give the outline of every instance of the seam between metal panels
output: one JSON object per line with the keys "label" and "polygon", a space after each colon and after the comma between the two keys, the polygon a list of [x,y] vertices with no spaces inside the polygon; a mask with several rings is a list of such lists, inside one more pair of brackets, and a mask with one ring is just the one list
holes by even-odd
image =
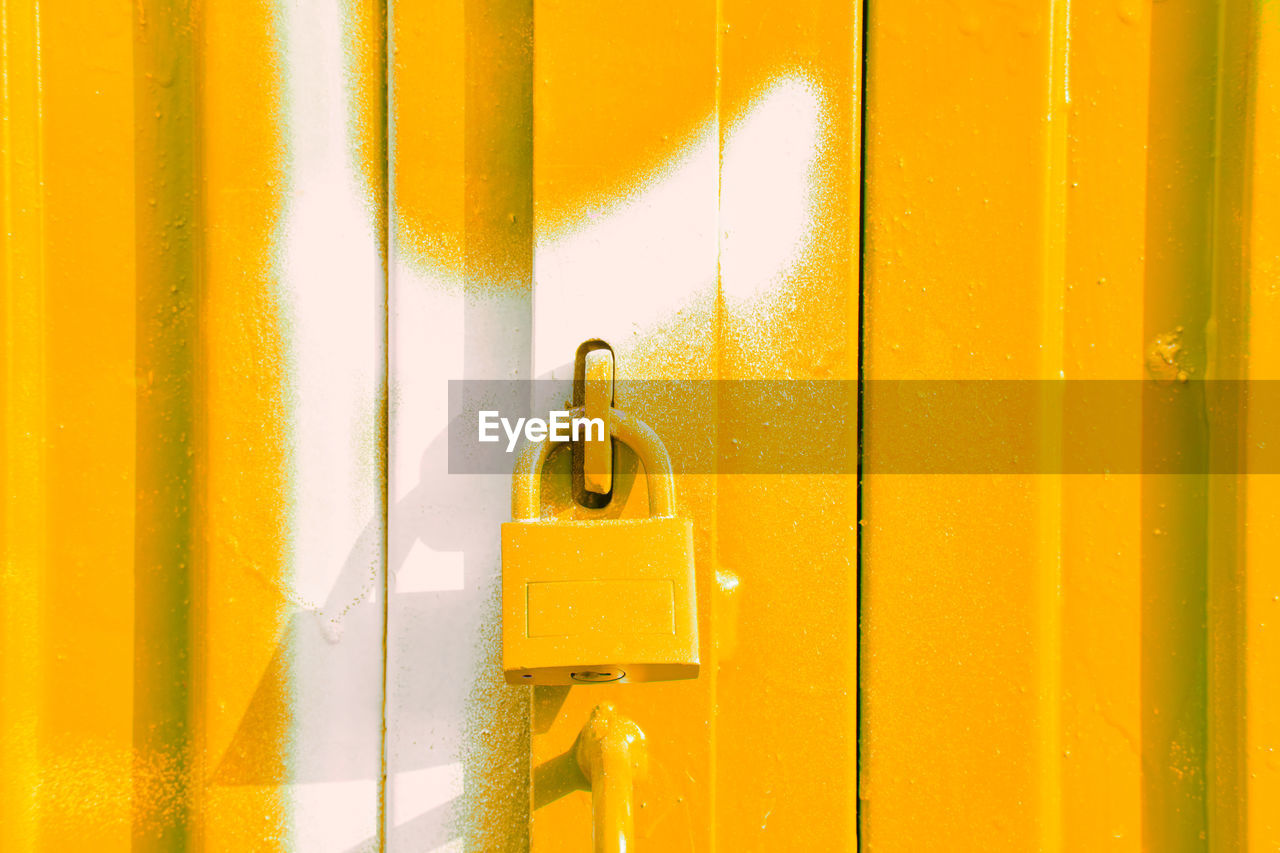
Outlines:
{"label": "seam between metal panels", "polygon": [[380,24],[377,42],[379,54],[375,66],[379,77],[375,82],[378,100],[376,106],[380,113],[376,126],[381,136],[378,162],[380,166],[379,187],[375,197],[381,200],[381,208],[374,207],[373,215],[381,217],[379,252],[382,260],[382,372],[378,404],[380,415],[377,445],[380,457],[380,474],[379,491],[381,523],[380,563],[382,585],[381,596],[381,686],[379,748],[379,773],[377,787],[376,835],[380,852],[386,850],[387,774],[388,619],[391,589],[389,577],[389,439],[390,417],[389,405],[390,357],[390,260],[389,243],[390,227],[389,162],[390,128],[388,59],[390,26],[390,1],[380,0],[377,5],[375,18]]}
{"label": "seam between metal panels", "polygon": [[390,327],[390,238],[391,229],[390,205],[390,148],[391,132],[389,50],[391,31],[391,0],[379,0],[376,17],[380,22],[379,54],[376,66],[379,78],[376,82],[380,120],[376,125],[381,133],[379,162],[381,167],[380,184],[377,196],[381,201],[381,210],[374,213],[382,218],[379,250],[382,260],[382,294],[383,298],[382,331],[383,356],[379,406],[381,414],[378,442],[380,462],[382,613],[381,661],[382,665],[379,755],[380,766],[377,790],[377,834],[379,851],[385,851],[387,846],[387,734],[389,622],[391,586],[389,575],[389,494],[390,368],[391,350]]}
{"label": "seam between metal panels", "polygon": [[861,0],[861,48],[857,69],[859,99],[857,140],[859,163],[857,273],[858,288],[856,317],[858,341],[856,356],[858,391],[856,414],[855,552],[855,616],[858,657],[855,706],[857,716],[855,728],[855,837],[858,850],[863,849],[862,748],[865,716],[863,683],[865,644],[862,629],[864,523],[863,518],[863,474],[865,369],[867,349],[864,286],[866,276],[867,216],[867,175],[868,77],[870,43],[870,0]]}
{"label": "seam between metal panels", "polygon": [[[717,485],[714,499],[708,503],[712,517],[708,521],[709,554],[715,555],[711,568],[711,583],[704,587],[713,591],[709,604],[711,641],[705,643],[710,660],[703,670],[709,681],[707,688],[710,699],[710,717],[708,729],[708,763],[711,783],[708,787],[709,831],[710,851],[717,851],[719,769],[718,754],[719,747],[718,736],[719,725],[718,676],[720,655],[717,646],[717,598],[716,594],[719,546],[718,523],[720,491]],[[715,55],[714,120],[716,124],[717,186],[716,213],[716,304],[711,320],[716,355],[713,376],[716,380],[723,376],[725,352],[725,334],[726,310],[721,276],[723,243],[722,209],[724,152],[723,90],[723,41],[724,25],[723,0],[716,0],[715,17]],[[719,426],[717,417],[715,441],[719,443]]]}

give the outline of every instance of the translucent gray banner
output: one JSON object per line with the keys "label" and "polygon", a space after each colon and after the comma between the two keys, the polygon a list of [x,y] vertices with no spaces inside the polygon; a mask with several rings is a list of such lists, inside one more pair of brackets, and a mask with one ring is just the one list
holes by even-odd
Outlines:
{"label": "translucent gray banner", "polygon": [[[881,380],[865,381],[751,380],[655,380],[617,382],[614,405],[644,419],[663,438],[677,474],[1136,474],[1197,475],[1280,472],[1280,381],[1153,381]],[[550,423],[572,403],[571,382],[544,380],[462,380],[449,382],[449,472],[453,474],[509,474],[518,441],[542,435],[535,419]]]}

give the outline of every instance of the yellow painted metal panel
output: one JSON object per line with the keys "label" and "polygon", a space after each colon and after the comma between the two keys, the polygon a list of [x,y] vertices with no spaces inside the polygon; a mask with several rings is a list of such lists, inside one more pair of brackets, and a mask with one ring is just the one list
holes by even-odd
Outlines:
{"label": "yellow painted metal panel", "polygon": [[[229,667],[249,690],[258,674],[244,666],[246,656],[270,652],[279,606],[275,595],[240,609],[233,645],[202,623],[202,595],[194,595],[196,522],[204,522],[195,471],[234,462],[227,455],[207,454],[198,413],[236,410],[261,444],[261,421],[245,394],[226,399],[197,380],[201,273],[195,246],[203,223],[196,157],[218,147],[195,145],[201,104],[194,81],[197,54],[184,8],[112,6],[46,8],[38,20],[9,12],[4,46],[11,62],[29,62],[20,76],[14,66],[5,79],[33,100],[8,123],[38,142],[36,152],[6,148],[10,188],[25,187],[24,211],[35,232],[11,228],[10,269],[25,255],[41,259],[42,273],[6,276],[11,299],[42,306],[5,336],[9,342],[40,341],[37,348],[5,359],[39,395],[25,399],[18,385],[6,387],[6,409],[37,419],[26,429],[43,456],[42,475],[24,477],[9,493],[38,516],[5,541],[13,579],[39,591],[39,605],[7,586],[4,602],[40,617],[6,619],[27,651],[4,658],[38,666],[39,678],[6,683],[4,707],[29,710],[26,722],[5,727],[6,741],[28,757],[30,776],[6,760],[6,775],[20,791],[6,797],[5,849],[60,849],[87,844],[101,850],[154,846],[170,849],[194,843],[202,831],[192,816],[198,800],[209,827],[225,819],[261,846],[281,816],[258,803],[224,811],[228,797],[203,798],[193,767],[204,765],[198,738],[205,719],[189,692],[203,666]],[[266,494],[280,473],[266,466],[238,479],[250,494]],[[221,358],[245,342],[254,350],[260,337],[215,328]],[[279,718],[259,723],[278,732],[257,742],[264,761],[283,747]],[[252,525],[279,542],[280,521],[258,515]],[[44,545],[28,559],[16,559],[11,548],[22,540]],[[280,393],[253,377],[267,406],[276,406]],[[256,234],[236,245],[237,255],[249,255]],[[262,71],[237,62],[258,88]],[[264,550],[258,556],[269,572],[279,572]],[[226,708],[215,679],[211,703]],[[216,558],[202,563],[216,575],[223,563]],[[253,37],[235,44],[242,58]],[[235,128],[242,141],[249,126],[242,120]],[[277,164],[277,147],[264,153]]]}
{"label": "yellow painted metal panel", "polygon": [[[292,845],[294,758],[317,744],[294,745],[293,640],[285,619],[297,607],[290,537],[296,507],[292,376],[295,365],[280,259],[290,159],[285,139],[281,18],[274,4],[145,4],[4,4],[5,224],[5,567],[0,604],[4,609],[0,848],[9,849],[279,849]],[[353,155],[365,168],[372,222],[383,221],[382,6],[354,9],[348,24]]]}
{"label": "yellow painted metal panel", "polygon": [[[1141,660],[1140,570],[1141,480],[1135,473],[1081,474],[1063,478],[1062,533],[1062,845],[1064,849],[1139,849],[1142,823],[1140,686]],[[1069,139],[1067,182],[1064,317],[1064,379],[1141,381],[1145,366],[1132,355],[1142,340],[1143,253],[1147,199],[1146,140],[1150,29],[1142,3],[1119,11],[1096,4],[1078,4],[1071,17]],[[1136,457],[1140,446],[1140,412],[1118,412],[1107,427],[1113,439]]]}
{"label": "yellow painted metal panel", "polygon": [[[1245,580],[1242,612],[1244,727],[1239,777],[1246,783],[1242,809],[1245,828],[1244,848],[1253,853],[1280,847],[1280,732],[1280,679],[1280,637],[1274,629],[1280,610],[1280,547],[1274,534],[1280,527],[1280,481],[1261,474],[1246,477],[1247,509],[1243,519]],[[1264,3],[1251,6],[1245,55],[1251,59],[1246,88],[1250,138],[1246,144],[1248,205],[1243,212],[1248,224],[1246,247],[1250,321],[1250,380],[1280,380],[1280,373],[1280,285],[1280,129],[1280,6]]]}
{"label": "yellow painted metal panel", "polygon": [[[1082,474],[1063,467],[1063,428],[1104,413],[1047,408],[1027,425],[1042,446],[1035,466],[1004,478],[872,475],[865,482],[863,827],[869,848],[1238,849],[1257,842],[1255,776],[1245,766],[1263,734],[1246,721],[1260,647],[1249,640],[1251,588],[1267,576],[1249,552],[1259,533],[1245,518],[1267,506],[1236,474],[1245,460],[1239,403],[1213,404],[1211,380],[1236,381],[1267,374],[1252,353],[1264,336],[1253,312],[1265,304],[1250,265],[1275,255],[1253,237],[1251,204],[1267,194],[1254,134],[1274,107],[1260,59],[1262,5],[1028,3],[1003,6],[873,6],[869,23],[865,280],[867,379],[929,378],[1116,380],[1135,390],[1100,428],[1144,469]],[[870,410],[864,452],[872,459],[893,443]],[[1175,458],[1215,473],[1155,474],[1156,467]]]}
{"label": "yellow painted metal panel", "polygon": [[[132,159],[132,117],[118,108],[132,103],[131,22],[127,8],[101,17],[89,50],[81,44],[87,24],[78,14],[36,16],[29,3],[5,5],[6,169],[6,359],[5,410],[25,425],[5,443],[7,482],[5,627],[9,640],[0,655],[13,678],[4,684],[4,776],[10,786],[1,798],[0,846],[20,850],[90,844],[102,850],[129,845],[133,651],[132,524],[134,509],[132,233],[117,231],[117,222],[131,220],[132,172],[104,173],[94,168],[96,158]],[[91,76],[98,85],[90,91],[81,82]],[[85,122],[96,130],[86,145]],[[97,373],[81,369],[85,362],[97,365]]]}
{"label": "yellow painted metal panel", "polygon": [[39,826],[39,756],[40,692],[44,681],[39,650],[31,640],[42,632],[40,575],[32,569],[47,559],[45,491],[45,298],[44,275],[40,71],[36,11],[29,3],[5,1],[0,8],[3,43],[3,232],[3,380],[4,416],[3,443],[3,566],[0,583],[0,684],[5,700],[0,705],[0,840],[6,848],[25,850],[35,847]]}
{"label": "yellow painted metal panel", "polygon": [[[871,474],[863,483],[863,738],[861,753],[863,843],[871,850],[1059,848],[1060,648],[1059,481],[1027,475]],[[871,7],[868,25],[864,279],[864,375],[868,379],[1057,379],[1061,372],[1063,279],[1062,122],[1066,120],[1061,26],[1050,3],[960,8],[908,3]],[[873,457],[892,440],[870,409],[864,413],[864,454]],[[1045,413],[1028,424],[1046,460],[1056,452]]]}
{"label": "yellow painted metal panel", "polygon": [[206,849],[289,849],[289,797],[282,787],[290,781],[291,674],[283,646],[293,570],[289,563],[290,504],[289,317],[279,285],[282,221],[289,178],[284,153],[283,84],[279,13],[267,4],[210,4],[200,7],[197,38],[200,253],[199,395],[202,437],[199,536],[203,610],[200,621],[202,679],[193,704],[202,726],[203,775],[209,782],[191,844]]}
{"label": "yellow painted metal panel", "polygon": [[[717,477],[717,581],[723,591],[715,629],[722,662],[716,687],[719,850],[852,850],[857,848],[858,582],[857,559],[857,477],[833,463],[827,474],[741,475]],[[807,201],[804,249],[763,288],[745,241],[794,224],[766,201],[756,234],[731,231],[721,239],[719,375],[722,380],[793,380],[803,389],[810,382],[852,382],[858,377],[860,197],[863,26],[861,5],[838,2],[782,4],[726,1],[720,6],[721,218],[740,222],[753,197],[770,198],[759,176],[779,167],[773,158],[739,159],[736,139],[764,93],[788,80],[797,102],[813,109],[811,161],[803,176],[790,175],[779,195],[798,190]],[[778,435],[767,430],[779,414],[761,400],[764,410],[750,409],[762,446],[777,445]],[[833,448],[833,456],[852,459],[856,432],[850,429],[847,448]],[[720,445],[728,450],[734,437],[725,433]]]}

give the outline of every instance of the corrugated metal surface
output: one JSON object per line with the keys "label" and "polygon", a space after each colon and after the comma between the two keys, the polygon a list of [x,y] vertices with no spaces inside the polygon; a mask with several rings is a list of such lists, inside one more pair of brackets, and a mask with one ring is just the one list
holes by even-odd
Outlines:
{"label": "corrugated metal surface", "polygon": [[349,849],[380,834],[384,353],[382,7],[159,3],[16,4],[4,8],[5,400],[4,675],[0,849]]}
{"label": "corrugated metal surface", "polygon": [[[1230,406],[1168,415],[1162,401],[1213,381],[1279,379],[1280,7],[1271,2],[1008,2],[781,4],[736,0],[586,6],[552,0],[59,3],[3,1],[4,563],[0,594],[0,849],[590,850],[590,794],[567,755],[593,708],[606,699],[644,730],[650,769],[636,787],[639,849],[1274,849],[1280,842],[1276,526],[1280,497],[1265,470],[1265,414]],[[598,336],[614,345],[621,380],[1026,380],[1030,463],[1011,473],[900,473],[874,466],[898,452],[887,412],[862,412],[868,473],[679,474],[680,513],[695,523],[702,674],[696,681],[586,688],[507,688],[501,674],[499,524],[510,515],[506,477],[450,473],[448,380],[570,378],[578,344]],[[1116,412],[1108,439],[1141,460],[1199,452],[1226,474],[1063,472],[1069,423],[1052,390],[1063,380],[1112,380],[1141,387],[1138,406]],[[708,447],[722,459],[744,435],[740,421],[689,421],[654,398],[618,401],[656,427],[678,461]],[[634,489],[615,511],[641,513],[645,491]]]}
{"label": "corrugated metal surface", "polygon": [[[1006,4],[871,4],[868,22],[864,372],[868,379],[1150,380],[1139,405],[1113,413],[1105,435],[1148,463],[1181,453],[1250,453],[1234,430],[1240,414],[1187,407],[1168,418],[1163,395],[1199,393],[1200,380],[1266,377],[1275,249],[1264,237],[1268,200],[1275,197],[1275,154],[1262,146],[1277,106],[1271,59],[1275,14],[1267,4],[1030,3]],[[1265,477],[1220,475],[1061,472],[1062,413],[1049,408],[1032,417],[1042,466],[1025,474],[942,476],[874,475],[864,483],[863,618],[863,842],[869,849],[1273,849],[1274,768],[1258,764],[1275,737],[1250,707],[1267,701],[1277,662],[1257,636],[1268,619],[1260,594],[1278,582],[1257,522],[1267,515]],[[866,412],[867,459],[893,445],[872,409]]]}

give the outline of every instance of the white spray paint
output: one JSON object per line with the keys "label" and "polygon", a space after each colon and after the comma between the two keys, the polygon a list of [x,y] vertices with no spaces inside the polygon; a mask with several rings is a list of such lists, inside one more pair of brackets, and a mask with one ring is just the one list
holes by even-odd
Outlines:
{"label": "white spray paint", "polygon": [[291,812],[294,849],[319,853],[357,849],[377,837],[382,715],[382,524],[379,424],[384,365],[384,276],[375,224],[364,181],[354,160],[349,118],[352,109],[343,36],[347,22],[339,0],[284,3],[285,100],[290,191],[283,229],[282,291],[292,349],[293,483],[292,581],[299,608],[293,617],[291,654],[293,725]]}

